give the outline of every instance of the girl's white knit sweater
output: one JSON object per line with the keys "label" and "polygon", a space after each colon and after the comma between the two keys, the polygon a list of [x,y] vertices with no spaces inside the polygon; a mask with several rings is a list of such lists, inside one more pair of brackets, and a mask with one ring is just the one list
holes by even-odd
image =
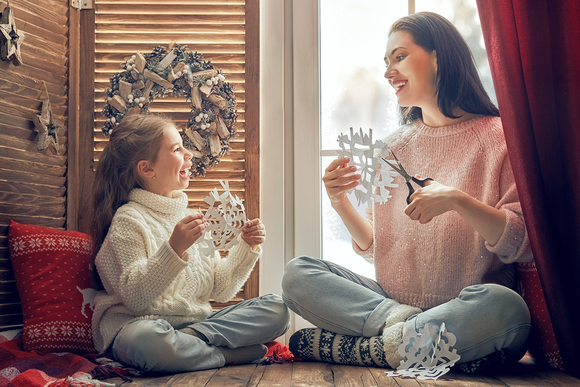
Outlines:
{"label": "girl's white knit sweater", "polygon": [[182,259],[174,252],[168,241],[178,221],[195,212],[187,208],[188,199],[185,193],[178,191],[172,199],[140,189],[133,189],[129,195],[129,202],[116,211],[107,235],[96,257],[96,265],[105,289],[96,295],[93,319],[93,339],[96,350],[100,353],[106,350],[122,326],[134,320],[147,319],[163,319],[178,328],[204,320],[212,311],[210,299],[220,302],[226,302],[236,295],[249,276],[261,253],[261,247],[253,249],[239,237],[239,243],[230,250],[228,256],[222,259],[217,251],[214,256],[203,256],[195,243],[188,249]]}
{"label": "girl's white knit sweater", "polygon": [[449,211],[424,224],[412,220],[404,214],[408,192],[403,178],[396,177],[394,181],[400,186],[390,189],[392,197],[382,204],[373,204],[368,214],[374,228],[374,243],[364,252],[353,242],[356,251],[375,265],[377,280],[388,296],[402,303],[423,308],[431,308],[457,297],[461,290],[468,285],[484,283],[496,283],[514,288],[515,284],[515,268],[511,263],[529,261],[533,259],[499,117],[479,117],[468,121],[447,127],[429,127],[419,120],[396,131],[385,140],[409,174],[432,178],[439,183],[459,189],[477,199],[505,213],[506,225],[499,241],[493,246],[489,245],[476,231],[455,212]]}

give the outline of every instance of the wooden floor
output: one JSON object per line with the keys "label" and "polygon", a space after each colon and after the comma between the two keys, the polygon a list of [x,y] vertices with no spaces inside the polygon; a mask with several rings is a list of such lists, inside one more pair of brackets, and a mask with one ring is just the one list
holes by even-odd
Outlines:
{"label": "wooden floor", "polygon": [[558,371],[542,369],[530,363],[520,362],[515,369],[508,374],[492,377],[470,376],[450,372],[435,381],[427,381],[397,377],[387,377],[384,369],[311,362],[295,362],[286,364],[258,365],[253,364],[234,366],[195,372],[153,377],[134,378],[134,382],[124,382],[119,378],[104,380],[106,382],[125,387],[155,386],[178,387],[194,386],[215,387],[232,387],[236,386],[253,387],[272,387],[276,386],[295,387],[312,386],[316,387],[331,386],[367,387],[372,386],[399,387],[418,387],[433,386],[456,387],[499,386],[503,387],[544,386],[556,387],[561,386],[580,386],[580,380]]}

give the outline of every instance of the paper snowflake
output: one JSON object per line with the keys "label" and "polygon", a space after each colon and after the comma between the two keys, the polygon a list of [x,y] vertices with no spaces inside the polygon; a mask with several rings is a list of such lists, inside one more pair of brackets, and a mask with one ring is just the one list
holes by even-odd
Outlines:
{"label": "paper snowflake", "polygon": [[373,142],[372,133],[372,128],[367,135],[361,128],[358,133],[354,133],[352,126],[350,129],[350,136],[341,134],[338,139],[339,145],[341,149],[339,154],[340,158],[346,156],[350,158],[349,166],[356,166],[361,175],[361,183],[354,189],[354,193],[359,205],[369,202],[371,198],[380,203],[388,200],[391,196],[388,188],[396,187],[393,177],[397,175],[377,154],[387,154],[388,147],[383,141],[377,140]]}
{"label": "paper snowflake", "polygon": [[204,200],[210,206],[204,216],[210,225],[206,228],[204,238],[200,240],[199,247],[200,251],[206,255],[213,255],[216,250],[222,249],[226,251],[238,243],[237,237],[241,231],[240,229],[246,221],[245,208],[241,199],[231,193],[229,189],[229,182],[219,181],[225,191],[220,195],[215,187]]}
{"label": "paper snowflake", "polygon": [[398,348],[398,352],[404,359],[396,371],[390,371],[386,372],[387,376],[416,377],[421,380],[431,379],[435,380],[449,371],[450,369],[460,358],[456,350],[452,348],[456,344],[456,339],[455,335],[447,331],[444,323],[442,323],[440,328],[427,324],[417,332],[413,331],[407,332],[403,338],[403,342]]}

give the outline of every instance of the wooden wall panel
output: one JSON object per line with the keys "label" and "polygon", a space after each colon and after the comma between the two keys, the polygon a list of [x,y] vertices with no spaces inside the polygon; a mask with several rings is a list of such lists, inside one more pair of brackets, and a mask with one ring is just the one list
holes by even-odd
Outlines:
{"label": "wooden wall panel", "polygon": [[[240,135],[232,143],[232,152],[221,160],[217,166],[209,170],[205,177],[193,178],[188,193],[192,206],[206,206],[202,199],[208,194],[207,188],[220,187],[219,180],[225,179],[242,182],[245,178],[245,91],[246,47],[246,0],[219,1],[215,0],[168,0],[162,4],[149,0],[95,0],[95,123],[95,161],[107,142],[100,129],[104,119],[100,111],[104,104],[104,89],[108,87],[111,75],[121,71],[120,63],[124,61],[137,52],[149,53],[158,45],[168,46],[172,43],[186,45],[189,49],[198,51],[218,69],[222,70],[228,82],[234,86],[238,103],[237,108],[239,116],[236,127]],[[184,127],[190,116],[190,105],[182,98],[157,98],[150,106],[150,111],[170,115],[180,127]],[[236,193],[245,200],[245,187],[242,183]]]}
{"label": "wooden wall panel", "polygon": [[[68,19],[69,9],[68,0],[45,0],[41,2],[30,0],[11,0],[10,5],[13,11],[17,28],[25,33],[25,39],[21,47],[23,65],[19,66],[0,60],[0,325],[3,329],[19,326],[22,322],[21,309],[9,258],[7,234],[10,221],[66,229],[66,205],[68,126],[68,83],[69,47],[68,40],[69,30]],[[46,97],[43,80],[46,84],[55,120],[61,123],[62,127],[58,134],[60,150],[57,154],[52,148],[42,151],[37,150],[37,133],[33,120],[40,111],[42,102]],[[6,7],[6,1],[0,0],[0,12]]]}

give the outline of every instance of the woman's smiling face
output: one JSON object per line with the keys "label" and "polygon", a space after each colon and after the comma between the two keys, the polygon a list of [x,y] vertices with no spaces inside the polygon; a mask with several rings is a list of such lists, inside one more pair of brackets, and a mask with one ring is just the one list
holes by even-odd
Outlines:
{"label": "woman's smiling face", "polygon": [[437,84],[437,64],[435,51],[428,52],[420,46],[415,43],[411,34],[403,30],[399,30],[392,33],[389,37],[385,57],[385,62],[387,66],[385,77],[393,87],[398,98],[398,102],[400,106],[415,106],[423,109],[428,108],[437,108],[436,88]]}
{"label": "woman's smiling face", "polygon": [[182,137],[177,129],[172,125],[165,128],[161,146],[155,162],[150,165],[154,173],[155,179],[149,179],[147,189],[162,196],[171,197],[173,191],[186,189],[189,185],[190,173],[189,169],[192,165],[192,153],[183,147]]}

